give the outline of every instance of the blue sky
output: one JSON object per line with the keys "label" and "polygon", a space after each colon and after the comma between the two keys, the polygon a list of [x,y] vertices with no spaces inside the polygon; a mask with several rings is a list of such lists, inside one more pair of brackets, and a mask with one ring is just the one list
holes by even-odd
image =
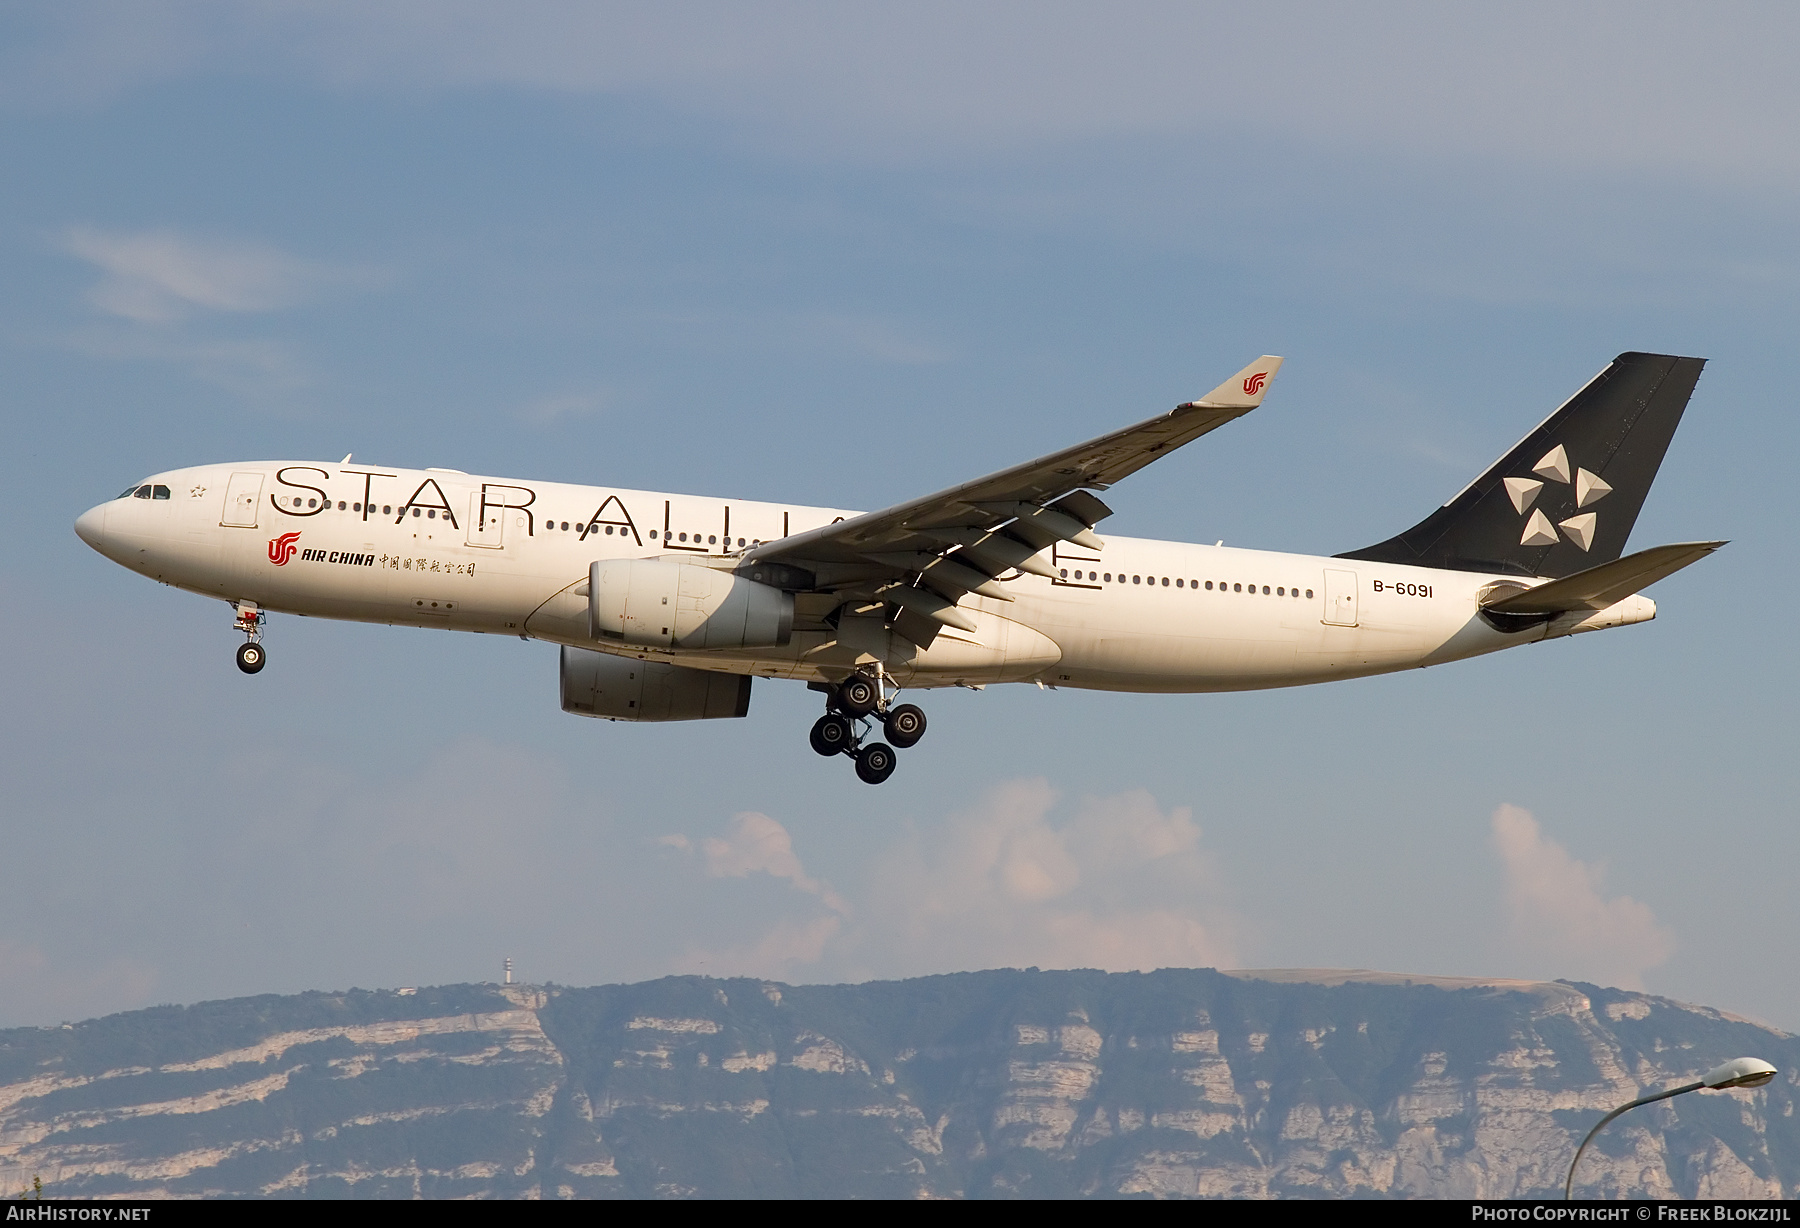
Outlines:
{"label": "blue sky", "polygon": [[[0,28],[0,398],[16,517],[0,548],[0,610],[10,647],[3,741],[9,890],[0,899],[0,1025],[252,992],[492,978],[509,953],[528,977],[581,984],[694,970],[824,981],[989,966],[1332,966],[1621,982],[1800,1028],[1796,948],[1791,524],[1800,88],[1786,69],[1800,24],[1783,6],[1381,6],[90,4],[12,5]],[[1189,399],[1263,351],[1289,358],[1265,407],[1109,493],[1115,532],[1329,553],[1386,538],[1445,499],[1622,349],[1701,354],[1711,361],[1632,542],[1732,538],[1728,550],[1655,588],[1657,622],[1409,675],[1252,696],[1130,697],[1006,688],[929,695],[932,733],[878,790],[805,749],[816,695],[759,683],[748,720],[636,729],[561,714],[550,646],[275,617],[263,675],[238,674],[226,608],[143,582],[83,547],[69,528],[77,513],[148,471],[233,458],[335,458],[871,508],[1004,466]]]}

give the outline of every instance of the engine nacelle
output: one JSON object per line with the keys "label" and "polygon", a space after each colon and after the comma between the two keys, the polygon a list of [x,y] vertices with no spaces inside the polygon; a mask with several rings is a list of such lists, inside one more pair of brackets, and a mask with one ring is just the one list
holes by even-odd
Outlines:
{"label": "engine nacelle", "polygon": [[564,712],[613,720],[644,721],[670,721],[742,717],[747,714],[752,682],[751,676],[720,673],[564,646],[561,650],[560,698]]}
{"label": "engine nacelle", "polygon": [[794,615],[793,595],[729,572],[691,563],[661,559],[609,559],[591,563],[589,587],[589,635],[634,646],[688,649],[707,649],[780,646],[790,642]]}

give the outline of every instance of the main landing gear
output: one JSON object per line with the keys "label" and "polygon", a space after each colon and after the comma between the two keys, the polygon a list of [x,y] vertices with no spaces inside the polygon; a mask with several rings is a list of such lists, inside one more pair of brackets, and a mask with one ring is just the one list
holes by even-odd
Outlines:
{"label": "main landing gear", "polygon": [[[895,749],[913,747],[924,735],[927,721],[924,712],[912,703],[888,706],[885,679],[857,673],[828,691],[828,711],[812,727],[809,738],[813,750],[822,756],[847,755],[854,759],[857,776],[867,784],[880,784],[891,776],[897,764]],[[880,724],[887,743],[867,740],[876,721]]]}
{"label": "main landing gear", "polygon": [[246,674],[254,674],[263,669],[266,662],[266,651],[260,643],[262,625],[267,616],[252,603],[240,601],[235,604],[236,616],[234,628],[246,635],[246,642],[239,647],[236,654],[237,667]]}

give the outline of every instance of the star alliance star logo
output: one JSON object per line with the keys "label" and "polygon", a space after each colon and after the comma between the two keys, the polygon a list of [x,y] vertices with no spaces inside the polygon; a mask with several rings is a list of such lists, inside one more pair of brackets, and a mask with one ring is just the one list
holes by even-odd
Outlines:
{"label": "star alliance star logo", "polygon": [[1588,470],[1577,467],[1571,477],[1570,463],[1563,445],[1558,444],[1539,461],[1532,471],[1538,478],[1507,477],[1504,486],[1515,508],[1522,516],[1530,512],[1519,543],[1525,546],[1553,546],[1559,541],[1558,530],[1585,553],[1591,548],[1596,533],[1597,513],[1581,512],[1553,525],[1542,509],[1532,508],[1547,481],[1573,485],[1577,508],[1585,508],[1605,497],[1613,487]]}

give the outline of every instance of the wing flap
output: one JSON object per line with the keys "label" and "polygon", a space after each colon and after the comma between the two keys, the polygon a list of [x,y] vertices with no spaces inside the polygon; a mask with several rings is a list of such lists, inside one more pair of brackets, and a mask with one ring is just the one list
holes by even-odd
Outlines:
{"label": "wing flap", "polygon": [[1705,557],[1728,543],[1721,541],[1670,544],[1652,548],[1519,592],[1515,592],[1483,605],[1483,609],[1502,614],[1543,615],[1603,610]]}

